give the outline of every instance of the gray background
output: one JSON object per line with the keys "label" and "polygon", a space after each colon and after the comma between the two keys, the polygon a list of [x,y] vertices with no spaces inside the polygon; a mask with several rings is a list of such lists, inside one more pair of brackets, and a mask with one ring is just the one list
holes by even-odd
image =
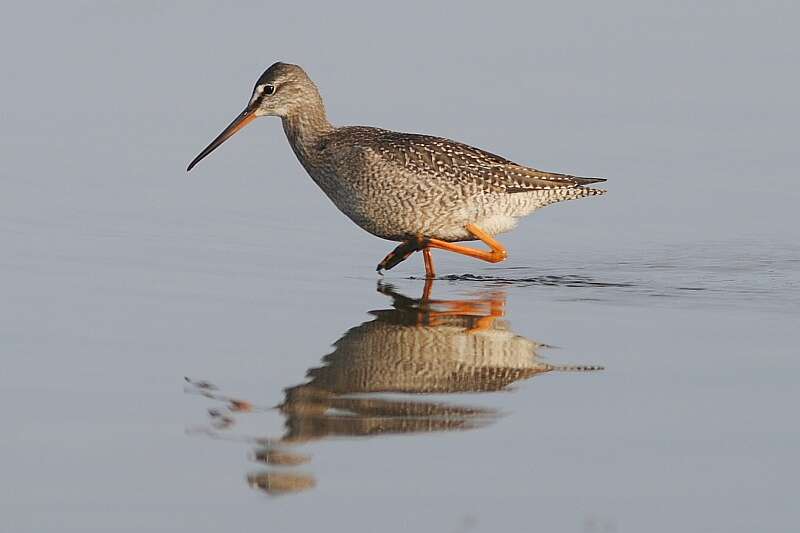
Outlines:
{"label": "gray background", "polygon": [[[797,430],[791,405],[796,405],[798,290],[797,172],[798,10],[794,2],[422,3],[331,3],[322,4],[109,2],[5,3],[0,27],[0,291],[0,385],[6,420],[0,447],[0,528],[9,531],[326,529],[366,531],[381,530],[736,531],[787,531],[796,523]],[[509,413],[491,428],[460,434],[319,442],[310,447],[319,487],[301,495],[270,499],[246,487],[247,447],[184,435],[186,427],[202,422],[207,402],[181,393],[183,375],[208,379],[266,406],[280,402],[283,388],[299,383],[338,337],[389,302],[375,292],[374,266],[393,245],[363,233],[333,207],[294,160],[277,119],[260,119],[186,175],[185,166],[242,108],[259,73],[277,59],[302,65],[319,85],[334,124],[362,124],[451,137],[542,169],[608,177],[609,195],[547,208],[504,237],[511,259],[498,270],[465,258],[437,254],[440,273],[480,273],[514,280],[542,274],[577,275],[633,285],[626,289],[507,284],[508,318],[517,334],[562,347],[553,360],[605,364],[605,374],[544,376],[506,392],[468,399]],[[414,257],[388,276],[405,295],[419,295],[422,261]],[[274,412],[248,418],[252,434],[280,434],[281,420]],[[483,290],[482,284],[438,283],[438,298]]]}

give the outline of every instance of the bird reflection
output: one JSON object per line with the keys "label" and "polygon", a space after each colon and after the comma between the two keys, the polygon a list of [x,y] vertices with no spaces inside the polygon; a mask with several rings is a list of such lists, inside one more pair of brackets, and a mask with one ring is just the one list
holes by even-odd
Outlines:
{"label": "bird reflection", "polygon": [[[253,458],[269,468],[248,474],[248,484],[271,494],[282,494],[307,490],[315,486],[315,479],[309,474],[279,467],[296,467],[310,461],[310,456],[293,451],[297,445],[326,438],[438,432],[475,429],[491,423],[499,414],[495,409],[419,399],[412,395],[497,391],[505,389],[515,382],[549,371],[593,371],[602,367],[554,365],[541,360],[537,353],[543,345],[513,333],[504,317],[505,295],[502,291],[480,292],[472,299],[438,300],[430,298],[431,286],[428,282],[421,299],[405,297],[388,284],[378,284],[378,291],[392,299],[391,308],[371,311],[372,319],[348,330],[334,345],[334,350],[323,358],[322,365],[307,372],[308,382],[285,389],[285,400],[276,408],[285,418],[285,431],[281,437],[242,437],[255,445]],[[221,395],[208,382],[195,382],[188,379],[188,390],[223,403],[224,407],[209,410],[210,424],[203,432],[217,438],[227,438],[224,433],[234,425],[236,417],[248,412],[263,410],[245,401]]]}

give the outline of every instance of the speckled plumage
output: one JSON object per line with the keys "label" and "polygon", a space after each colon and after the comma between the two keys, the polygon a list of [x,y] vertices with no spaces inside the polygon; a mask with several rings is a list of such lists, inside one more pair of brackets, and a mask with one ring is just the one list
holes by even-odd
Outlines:
{"label": "speckled plumage", "polygon": [[[392,298],[392,307],[372,312],[374,318],[347,331],[334,345],[334,351],[323,358],[324,365],[307,371],[308,382],[286,389],[286,398],[280,409],[288,416],[286,441],[298,442],[333,436],[369,435],[378,432],[400,433],[468,429],[497,414],[495,410],[407,399],[372,397],[376,393],[430,394],[501,391],[519,381],[552,371],[590,372],[603,369],[598,365],[558,365],[542,360],[538,352],[543,345],[515,334],[505,320],[490,317],[492,305],[504,305],[503,296],[494,294],[499,300],[484,296],[473,300],[415,300],[399,294],[391,286],[379,285],[379,291]],[[481,322],[484,328],[475,330]]]}
{"label": "speckled plumage", "polygon": [[[248,107],[243,114],[191,163],[191,167],[255,116],[276,115],[281,117],[286,135],[297,157],[308,173],[339,209],[363,229],[377,236],[394,241],[423,243],[425,238],[448,242],[476,240],[475,232],[468,229],[466,225],[476,225],[486,234],[494,235],[513,229],[521,217],[552,203],[605,193],[588,185],[606,180],[599,178],[583,178],[529,168],[488,152],[444,138],[396,132],[364,126],[333,127],[327,119],[323,101],[316,86],[299,66],[276,62],[257,81]],[[504,253],[483,259],[492,261],[505,259]]]}
{"label": "speckled plumage", "polygon": [[604,179],[579,177],[547,172],[523,166],[491,153],[452,140],[431,136],[396,132],[372,127],[356,126],[333,128],[327,120],[323,102],[316,87],[300,67],[279,63],[270,68],[260,79],[260,84],[276,78],[289,77],[309,85],[305,103],[283,118],[285,133],[296,155],[309,174],[341,211],[368,232],[388,240],[401,241],[421,236],[450,241],[475,240],[465,228],[466,224],[475,223],[492,235],[513,229],[520,217],[552,203],[605,193],[585,186]]}
{"label": "speckled plumage", "polygon": [[394,132],[371,127],[342,127],[324,133],[309,147],[297,148],[293,136],[289,137],[298,157],[312,178],[344,213],[365,230],[385,239],[403,241],[420,235],[447,241],[475,240],[464,226],[474,222],[491,234],[508,231],[516,225],[518,218],[546,205],[564,200],[599,194],[605,191],[582,186],[595,180],[543,172],[518,165],[487,152],[443,138]]}

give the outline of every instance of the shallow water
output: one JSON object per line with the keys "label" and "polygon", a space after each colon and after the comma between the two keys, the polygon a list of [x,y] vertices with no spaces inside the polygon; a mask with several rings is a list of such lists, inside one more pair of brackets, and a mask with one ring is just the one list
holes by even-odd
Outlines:
{"label": "shallow water", "polygon": [[[279,530],[309,530],[337,522],[344,530],[406,530],[485,531],[527,525],[576,531],[671,530],[690,520],[698,529],[746,531],[790,522],[798,434],[786,415],[797,397],[794,376],[800,367],[795,347],[800,274],[793,250],[782,261],[775,250],[726,253],[720,245],[693,256],[659,249],[620,261],[551,257],[556,267],[475,268],[472,274],[442,276],[424,297],[424,281],[397,274],[382,279],[324,272],[324,280],[264,276],[254,271],[229,274],[247,248],[234,247],[209,254],[218,275],[166,261],[138,267],[125,261],[67,258],[40,270],[22,254],[4,269],[19,282],[6,289],[16,308],[5,313],[11,358],[3,389],[10,393],[11,438],[3,441],[5,465],[4,516],[12,531],[115,529],[238,530],[264,523]],[[600,366],[604,370],[560,372],[557,365]],[[90,261],[95,275],[80,274]],[[183,249],[173,260],[193,255]]]}
{"label": "shallow water", "polygon": [[[463,1],[456,10],[410,0],[390,15],[345,1],[326,4],[83,3],[19,4],[0,17],[0,55],[5,75],[0,103],[0,388],[3,428],[0,444],[0,532],[111,531],[515,531],[782,532],[796,529],[799,432],[796,425],[800,264],[797,209],[798,8],[790,2],[606,3],[491,6]],[[238,113],[260,71],[278,59],[301,63],[321,87],[332,121],[448,136],[542,169],[608,177],[608,195],[547,207],[501,238],[511,256],[496,266],[436,252],[438,278],[426,294],[421,258],[414,256],[380,278],[373,268],[394,245],[363,233],[335,210],[297,164],[277,120],[260,119],[186,175],[186,164]]]}

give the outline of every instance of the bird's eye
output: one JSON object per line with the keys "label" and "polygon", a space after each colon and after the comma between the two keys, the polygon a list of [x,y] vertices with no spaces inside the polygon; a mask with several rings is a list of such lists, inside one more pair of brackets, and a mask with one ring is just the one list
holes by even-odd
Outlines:
{"label": "bird's eye", "polygon": [[264,93],[267,95],[271,95],[275,92],[275,88],[274,85],[270,84],[266,84],[264,87]]}

